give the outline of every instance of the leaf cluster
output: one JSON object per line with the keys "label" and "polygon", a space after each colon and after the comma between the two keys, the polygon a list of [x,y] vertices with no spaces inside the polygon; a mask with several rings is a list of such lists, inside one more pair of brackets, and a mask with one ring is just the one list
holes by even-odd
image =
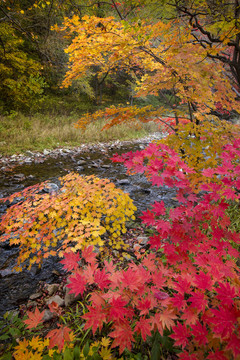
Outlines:
{"label": "leaf cluster", "polygon": [[21,270],[25,260],[29,261],[29,269],[34,263],[41,264],[42,259],[58,253],[61,257],[64,251],[76,251],[92,244],[100,250],[106,248],[106,252],[109,246],[118,250],[125,247],[119,235],[126,230],[125,225],[126,221],[134,217],[135,207],[132,200],[122,190],[118,189],[108,179],[100,179],[94,176],[84,177],[71,173],[60,179],[61,187],[58,192],[47,193],[43,190],[47,183],[33,186],[2,200],[3,202],[16,200],[15,205],[10,206],[2,219],[1,226],[2,235],[1,241],[9,240],[10,245],[20,245],[20,251],[17,270]]}

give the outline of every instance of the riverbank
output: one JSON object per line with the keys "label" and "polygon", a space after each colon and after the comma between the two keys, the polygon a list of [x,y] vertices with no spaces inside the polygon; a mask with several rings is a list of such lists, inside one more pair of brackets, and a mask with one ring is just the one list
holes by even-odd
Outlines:
{"label": "riverbank", "polygon": [[159,125],[153,122],[150,122],[145,124],[137,122],[128,124],[123,124],[113,127],[109,130],[101,131],[107,121],[100,120],[87,126],[86,130],[76,129],[74,126],[80,116],[75,115],[69,116],[59,116],[37,114],[31,117],[28,117],[18,113],[15,117],[4,117],[0,116],[0,155],[4,157],[16,154],[25,154],[28,152],[41,152],[58,149],[78,147],[84,144],[117,141],[117,140],[124,141],[144,137],[159,130]]}
{"label": "riverbank", "polygon": [[110,149],[117,149],[124,145],[128,145],[149,142],[163,138],[165,134],[159,131],[155,131],[140,137],[141,133],[136,133],[136,138],[129,140],[110,140],[107,142],[85,143],[78,146],[59,147],[52,149],[47,148],[42,151],[35,151],[27,150],[22,154],[4,155],[6,156],[0,154],[0,168],[1,172],[5,172],[12,171],[13,168],[19,165],[26,165],[43,163],[50,158],[67,157],[74,157],[83,153],[96,150],[97,151],[106,151]]}

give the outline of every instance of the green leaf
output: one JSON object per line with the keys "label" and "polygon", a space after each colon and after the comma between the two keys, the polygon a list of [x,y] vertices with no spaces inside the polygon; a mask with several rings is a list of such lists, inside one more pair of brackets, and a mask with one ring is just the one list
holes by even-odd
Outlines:
{"label": "green leaf", "polygon": [[6,353],[1,357],[1,360],[11,360],[12,358],[12,356],[10,352]]}
{"label": "green leaf", "polygon": [[78,360],[80,357],[80,348],[77,346],[75,346],[73,352],[73,354],[74,360]]}
{"label": "green leaf", "polygon": [[83,349],[83,354],[86,358],[88,354],[90,349],[89,344],[89,342],[87,342]]}
{"label": "green leaf", "polygon": [[151,360],[161,360],[161,354],[162,356],[161,347],[161,337],[159,333],[157,332],[156,331],[154,338],[154,340],[151,353]]}
{"label": "green leaf", "polygon": [[74,356],[72,352],[69,348],[66,348],[64,352],[64,356],[63,359],[66,360],[73,360],[74,358]]}

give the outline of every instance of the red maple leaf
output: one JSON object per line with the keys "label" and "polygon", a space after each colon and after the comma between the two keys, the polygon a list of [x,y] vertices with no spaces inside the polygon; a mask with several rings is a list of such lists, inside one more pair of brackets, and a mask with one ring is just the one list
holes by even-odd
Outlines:
{"label": "red maple leaf", "polygon": [[178,346],[182,346],[184,349],[188,343],[188,338],[191,335],[189,330],[184,323],[183,325],[179,323],[177,324],[179,325],[172,327],[173,333],[170,337],[175,340],[175,345]]}
{"label": "red maple leaf", "polygon": [[205,326],[201,325],[200,321],[199,323],[198,321],[196,324],[191,326],[192,328],[192,334],[195,338],[196,341],[201,345],[205,345],[208,341],[207,337],[208,335],[208,331]]}
{"label": "red maple leaf", "polygon": [[189,299],[189,301],[191,301],[193,307],[194,307],[199,311],[197,312],[204,311],[208,304],[208,302],[204,294],[205,293],[203,293],[196,291],[196,292],[192,294],[192,295]]}
{"label": "red maple leaf", "polygon": [[151,320],[149,319],[144,318],[146,317],[141,317],[137,322],[135,327],[135,331],[138,333],[141,333],[141,336],[144,341],[146,341],[147,335],[150,336],[151,336]]}
{"label": "red maple leaf", "polygon": [[132,291],[136,291],[137,290],[139,286],[144,285],[142,284],[142,280],[141,278],[137,272],[130,268],[126,269],[128,270],[122,272],[121,280],[124,287],[130,287],[128,288]]}
{"label": "red maple leaf", "polygon": [[240,354],[240,337],[233,333],[228,341],[227,345],[227,349],[230,349],[233,353],[235,358],[237,359],[237,358]]}
{"label": "red maple leaf", "polygon": [[162,177],[159,175],[155,174],[151,176],[152,185],[155,185],[159,187],[164,185],[164,181]]}
{"label": "red maple leaf", "polygon": [[99,270],[99,269],[95,272],[94,276],[94,280],[96,284],[97,283],[101,290],[104,290],[110,283],[108,276],[104,270]]}
{"label": "red maple leaf", "polygon": [[135,341],[133,337],[131,326],[126,322],[123,323],[115,325],[115,330],[110,333],[109,336],[113,338],[114,338],[114,340],[112,344],[112,347],[116,347],[119,346],[119,352],[121,355],[125,348],[131,350],[131,343]]}
{"label": "red maple leaf", "polygon": [[171,298],[171,302],[174,306],[180,310],[186,309],[185,308],[187,304],[187,302],[184,298],[184,294],[179,293],[177,294],[173,294],[175,295]]}
{"label": "red maple leaf", "polygon": [[109,313],[110,318],[114,320],[115,321],[124,320],[125,317],[128,316],[132,317],[133,313],[133,311],[129,311],[131,310],[126,307],[127,303],[128,305],[127,301],[124,300],[119,297],[115,298],[113,295],[113,298],[111,300],[111,307]]}
{"label": "red maple leaf", "polygon": [[89,284],[93,284],[95,282],[94,277],[95,271],[97,270],[98,266],[97,264],[90,264],[88,265],[87,265],[83,272],[85,280],[86,279],[87,279],[87,283]]}
{"label": "red maple leaf", "polygon": [[162,236],[158,235],[160,234],[156,235],[154,234],[153,236],[149,237],[149,243],[152,249],[153,248],[159,249],[162,243]]}
{"label": "red maple leaf", "polygon": [[189,351],[183,351],[185,352],[180,352],[182,353],[178,354],[178,358],[181,360],[199,360],[199,356],[194,354],[190,354]]}
{"label": "red maple leaf", "polygon": [[71,289],[70,290],[69,293],[74,293],[76,296],[81,293],[81,295],[82,295],[86,287],[87,282],[84,276],[78,273],[77,273],[73,276],[69,277],[70,283],[66,286]]}
{"label": "red maple leaf", "polygon": [[205,274],[205,273],[201,271],[196,277],[195,282],[198,288],[202,290],[206,290],[204,289],[211,291],[213,287],[214,282],[209,274]]}
{"label": "red maple leaf", "polygon": [[233,303],[233,299],[237,296],[234,288],[229,285],[231,284],[227,283],[219,283],[219,287],[216,290],[218,294],[216,297],[218,299],[223,302],[223,304],[230,307]]}
{"label": "red maple leaf", "polygon": [[215,351],[208,355],[209,356],[205,359],[210,360],[226,360],[229,358],[225,356],[223,351],[217,350],[213,350]]}
{"label": "red maple leaf", "polygon": [[152,308],[151,303],[151,301],[147,298],[148,299],[143,299],[138,302],[138,306],[137,307],[139,311],[140,309],[140,315],[144,315],[148,314],[150,309]]}
{"label": "red maple leaf", "polygon": [[202,173],[204,176],[212,178],[216,171],[216,169],[208,168],[206,170],[205,168],[202,172]]}
{"label": "red maple leaf", "polygon": [[105,314],[103,309],[102,306],[101,306],[95,305],[97,306],[88,306],[88,310],[90,310],[81,317],[86,320],[86,325],[85,323],[84,329],[87,329],[92,327],[92,331],[94,335],[95,333],[98,328],[100,332],[101,331],[103,324],[103,322],[107,322],[106,318],[106,314]]}
{"label": "red maple leaf", "polygon": [[155,202],[153,206],[152,207],[152,211],[158,216],[164,215],[166,210],[165,207],[164,202],[162,201],[160,202]]}
{"label": "red maple leaf", "polygon": [[51,330],[47,335],[46,337],[49,338],[49,348],[52,348],[57,345],[60,351],[63,349],[64,343],[65,341],[70,342],[71,340],[69,335],[72,330],[69,328],[58,324],[60,327],[56,329]]}
{"label": "red maple leaf", "polygon": [[143,215],[140,217],[146,225],[151,226],[155,225],[155,214],[148,209],[147,210],[146,212],[142,212]]}
{"label": "red maple leaf", "polygon": [[156,223],[156,227],[158,231],[161,235],[166,237],[171,229],[171,225],[169,221],[165,221],[161,219],[158,219]]}
{"label": "red maple leaf", "polygon": [[79,253],[75,253],[71,251],[72,252],[65,253],[64,255],[64,259],[59,262],[63,264],[64,264],[64,269],[66,269],[68,271],[76,270],[76,269],[78,266],[78,261],[80,260]]}
{"label": "red maple leaf", "polygon": [[87,262],[93,264],[96,262],[96,255],[93,251],[93,246],[89,246],[85,248],[82,252],[82,256],[85,260]]}
{"label": "red maple leaf", "polygon": [[223,307],[222,305],[221,310],[213,309],[211,309],[211,311],[214,316],[211,320],[214,330],[215,334],[221,336],[221,338],[224,338],[232,334],[235,328],[236,324],[238,324],[238,319],[240,316],[240,311],[238,311],[234,308]]}
{"label": "red maple leaf", "polygon": [[24,323],[28,325],[27,328],[29,329],[37,327],[38,324],[42,322],[43,322],[43,318],[45,311],[41,312],[39,310],[37,306],[35,309],[35,312],[27,312],[28,319],[24,320]]}
{"label": "red maple leaf", "polygon": [[196,323],[198,319],[198,317],[197,310],[193,308],[186,308],[184,311],[184,312],[181,317],[183,319],[181,320],[186,320],[186,325],[191,325]]}

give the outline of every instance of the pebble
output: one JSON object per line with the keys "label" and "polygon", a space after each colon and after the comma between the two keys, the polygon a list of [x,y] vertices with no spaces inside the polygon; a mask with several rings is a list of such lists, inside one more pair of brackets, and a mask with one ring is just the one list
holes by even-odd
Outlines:
{"label": "pebble", "polygon": [[38,293],[35,293],[31,295],[30,295],[29,299],[32,300],[34,300],[39,298],[43,295],[42,294],[41,292],[36,292]]}

